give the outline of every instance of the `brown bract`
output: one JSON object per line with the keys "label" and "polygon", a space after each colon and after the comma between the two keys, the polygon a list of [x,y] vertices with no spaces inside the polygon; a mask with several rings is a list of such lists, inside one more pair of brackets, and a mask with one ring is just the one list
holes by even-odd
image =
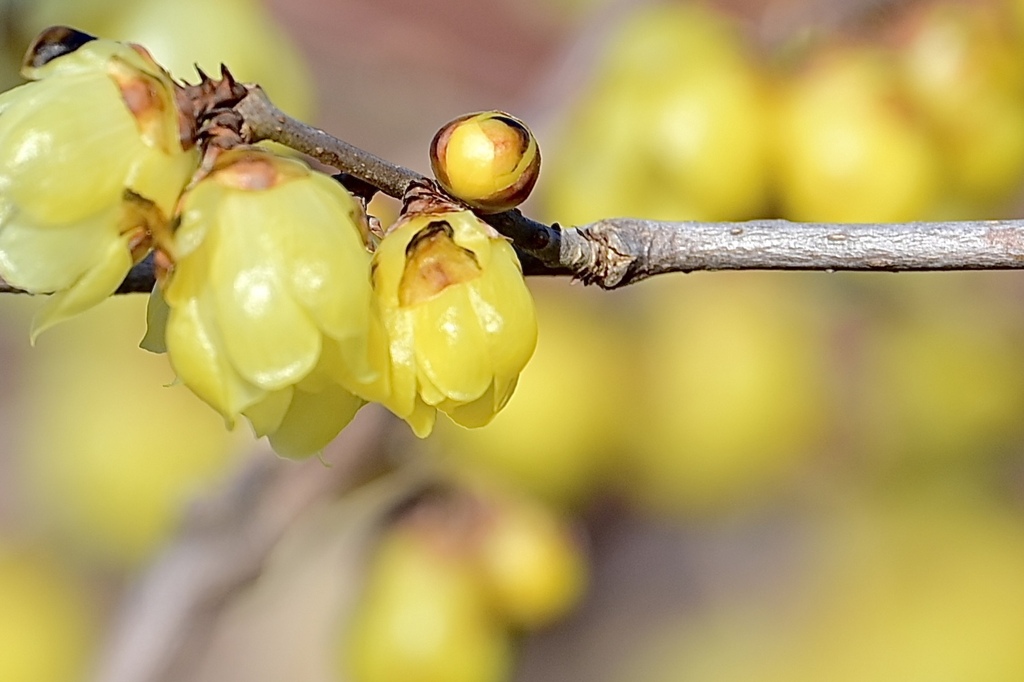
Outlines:
{"label": "brown bract", "polygon": [[132,114],[137,118],[141,118],[150,110],[155,107],[162,108],[162,104],[151,81],[144,78],[120,78],[115,73],[115,78],[122,93],[122,97]]}
{"label": "brown bract", "polygon": [[[426,215],[437,215],[460,211],[471,211],[469,207],[443,192],[434,181],[423,178],[411,182],[402,200],[403,204],[400,218],[392,226],[387,229],[386,235],[399,227],[409,218]],[[505,237],[487,223],[482,222],[490,237],[499,238]]]}
{"label": "brown bract", "polygon": [[441,192],[436,183],[426,179],[415,180],[410,184],[403,198],[402,216],[437,214],[454,211],[467,210],[467,207]]}
{"label": "brown bract", "polygon": [[284,178],[275,165],[261,154],[253,154],[247,158],[236,159],[229,165],[222,167],[215,167],[213,173],[220,184],[238,189],[254,191],[268,189],[282,182]]}
{"label": "brown bract", "polygon": [[175,94],[179,111],[179,127],[182,146],[187,149],[203,141],[225,149],[242,143],[241,131],[242,117],[233,109],[248,93],[246,86],[236,81],[226,67],[221,65],[221,79],[214,79],[197,67],[201,82],[195,85],[183,84],[178,86]]}
{"label": "brown bract", "polygon": [[401,306],[409,306],[433,298],[449,286],[473,280],[480,276],[481,269],[473,252],[455,243],[453,230],[446,221],[438,220],[432,222],[414,236],[406,248],[406,264],[399,286],[399,301]]}

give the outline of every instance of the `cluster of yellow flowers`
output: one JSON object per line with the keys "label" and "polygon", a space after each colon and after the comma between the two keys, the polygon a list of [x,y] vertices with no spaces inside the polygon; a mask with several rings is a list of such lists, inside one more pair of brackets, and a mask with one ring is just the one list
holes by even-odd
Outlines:
{"label": "cluster of yellow flowers", "polygon": [[45,30],[28,52],[24,74],[33,81],[0,96],[0,278],[29,292],[54,294],[35,322],[34,333],[94,305],[115,291],[133,265],[155,248],[160,256],[159,285],[152,295],[145,348],[167,353],[179,380],[232,423],[241,414],[285,456],[305,456],[321,450],[367,401],[380,402],[408,422],[420,437],[430,433],[438,409],[467,427],[486,424],[508,399],[537,341],[533,304],[512,245],[468,209],[425,186],[413,190],[401,217],[375,245],[362,206],[338,182],[298,161],[259,147],[239,146],[219,154],[211,167],[200,170],[201,156],[182,124],[172,79],[141,47],[98,39],[64,27]]}

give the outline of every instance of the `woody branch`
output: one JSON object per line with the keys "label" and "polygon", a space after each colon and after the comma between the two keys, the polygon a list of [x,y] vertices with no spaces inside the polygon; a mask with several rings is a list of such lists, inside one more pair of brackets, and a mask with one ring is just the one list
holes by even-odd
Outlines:
{"label": "woody branch", "polygon": [[[527,257],[527,274],[567,275],[610,289],[624,286],[657,274],[703,270],[816,270],[894,271],[1015,269],[1024,268],[1024,221],[981,221],[837,224],[764,220],[741,222],[654,221],[630,218],[611,218],[567,229],[534,221],[514,210],[484,218],[512,240]],[[285,115],[275,107],[259,88],[253,88],[237,107],[252,140],[275,140],[368,182],[390,196],[401,198],[410,182],[423,176],[388,162]]]}
{"label": "woody branch", "polygon": [[[522,256],[526,274],[570,276],[612,290],[662,273],[708,270],[907,271],[1024,269],[1024,220],[838,224],[834,223],[798,223],[782,220],[759,220],[743,222],[656,221],[633,218],[607,218],[587,225],[564,227],[536,222],[516,210],[482,217],[513,241]],[[359,179],[391,197],[401,198],[410,184],[424,176],[358,148],[323,131],[292,118],[278,109],[258,86],[251,86],[233,109],[242,118],[242,132],[247,142],[276,141]],[[151,262],[145,261],[135,267],[117,293],[150,291],[154,282]],[[0,280],[0,292],[19,291]]]}

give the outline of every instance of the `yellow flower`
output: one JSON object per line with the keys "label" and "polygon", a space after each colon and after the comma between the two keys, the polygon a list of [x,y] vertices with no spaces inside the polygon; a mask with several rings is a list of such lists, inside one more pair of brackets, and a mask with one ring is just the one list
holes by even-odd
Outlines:
{"label": "yellow flower", "polygon": [[376,384],[363,392],[365,397],[380,402],[409,423],[416,435],[424,437],[431,432],[438,408],[463,426],[475,427],[487,424],[509,399],[520,374],[535,349],[537,331],[534,304],[522,274],[518,258],[507,240],[469,211],[450,204],[421,211],[407,211],[380,244],[373,258],[374,301],[389,344],[388,370]]}
{"label": "yellow flower", "polygon": [[156,298],[146,347],[159,350],[162,333],[170,360],[180,380],[230,421],[245,413],[259,435],[267,435],[278,454],[303,457],[321,450],[348,422],[364,402],[345,387],[374,379],[367,351],[370,309],[369,254],[365,246],[365,218],[359,205],[338,183],[298,161],[255,148],[240,148],[221,154],[210,174],[189,190],[182,199],[180,221],[173,233],[156,235],[173,264],[161,288],[168,309],[161,313]]}
{"label": "yellow flower", "polygon": [[29,51],[22,73],[33,81],[0,95],[0,278],[32,293],[55,293],[34,321],[33,335],[98,303],[116,289],[134,262],[148,252],[150,232],[169,217],[180,192],[199,163],[198,151],[182,149],[172,79],[143,50],[58,27],[46,30]]}

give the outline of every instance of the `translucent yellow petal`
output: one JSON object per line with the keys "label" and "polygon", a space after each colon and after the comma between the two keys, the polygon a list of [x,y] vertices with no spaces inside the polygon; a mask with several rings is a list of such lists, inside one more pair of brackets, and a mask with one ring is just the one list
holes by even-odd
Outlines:
{"label": "translucent yellow petal", "polygon": [[279,427],[269,435],[270,444],[279,455],[292,458],[306,457],[318,453],[349,423],[364,402],[338,385],[328,385],[322,392],[308,392],[299,387],[295,390],[290,407]]}
{"label": "translucent yellow petal", "polygon": [[446,413],[452,420],[461,425],[470,428],[476,428],[484,426],[492,420],[496,413],[495,387],[493,383],[480,398],[467,403],[456,403],[450,402],[439,405],[439,409]]}
{"label": "translucent yellow petal", "polygon": [[26,83],[0,93],[0,117],[12,106],[26,97],[26,93],[32,92],[31,83]]}
{"label": "translucent yellow petal", "polygon": [[397,309],[399,283],[404,272],[406,260],[405,250],[413,235],[426,226],[427,221],[421,218],[415,218],[385,237],[378,246],[373,258],[372,270],[373,274],[372,280],[375,298],[382,309]]}
{"label": "translucent yellow petal", "polygon": [[[196,241],[197,246],[202,244],[203,248],[198,248],[186,255],[180,257],[174,268],[173,273],[163,293],[165,299],[170,307],[174,308],[185,304],[189,299],[204,295],[210,284],[210,276],[214,255],[220,247],[220,236],[217,229],[203,235],[202,241]],[[187,231],[194,236],[198,230],[192,230],[193,220],[183,221],[180,228],[175,234],[175,240],[180,233]],[[206,221],[199,220],[205,225]]]}
{"label": "translucent yellow petal", "polygon": [[414,434],[420,438],[426,438],[432,432],[436,419],[436,409],[417,399],[414,404],[412,411],[403,418],[409,425]]}
{"label": "translucent yellow petal", "polygon": [[200,183],[188,191],[170,242],[166,243],[160,242],[160,246],[169,253],[177,263],[193,256],[200,246],[206,245],[208,253],[215,248],[212,244],[206,244],[209,232],[212,216],[216,216],[217,200],[217,192],[212,190],[210,183]]}
{"label": "translucent yellow petal", "polygon": [[175,136],[173,143],[177,152],[169,155],[156,148],[146,147],[138,152],[125,180],[125,186],[137,194],[153,202],[168,219],[172,214],[180,194],[199,165],[200,159],[198,149],[193,149],[187,152],[181,151]]}
{"label": "translucent yellow petal", "polygon": [[166,332],[167,322],[170,310],[163,295],[161,287],[156,286],[149,296],[147,307],[147,329],[139,347],[153,353],[163,354],[167,352],[166,339]]}
{"label": "translucent yellow petal", "polygon": [[417,375],[415,353],[413,346],[413,314],[406,311],[393,310],[384,314],[384,326],[386,330],[389,345],[390,365],[390,373],[387,394],[371,397],[381,402],[399,417],[406,418],[414,410],[417,393]]}
{"label": "translucent yellow petal", "polygon": [[7,198],[33,220],[49,223],[67,223],[96,213],[113,203],[120,203],[129,166],[144,147],[132,118],[113,82],[99,74],[84,75],[34,83],[24,99],[14,103],[0,115],[0,187]]}
{"label": "translucent yellow petal", "polygon": [[415,316],[414,344],[417,367],[444,396],[457,401],[468,402],[481,396],[492,382],[493,370],[487,339],[470,299],[472,284],[450,286],[435,298],[417,305],[412,311]]}
{"label": "translucent yellow petal", "polygon": [[485,269],[490,266],[491,250],[491,229],[479,219],[476,215],[469,211],[461,211],[448,214],[445,217],[453,229],[455,242],[460,246],[474,252],[477,262],[481,268]]}
{"label": "translucent yellow petal", "polygon": [[473,283],[471,298],[474,309],[487,336],[487,343],[497,384],[497,394],[501,397],[506,391],[505,387],[518,376],[532,355],[537,342],[537,326],[535,305],[521,272],[518,260],[511,248],[503,243],[495,243],[496,252],[491,259],[491,264],[480,281]]}
{"label": "translucent yellow petal", "polygon": [[68,289],[52,295],[36,314],[32,326],[31,337],[33,341],[44,331],[52,326],[92,307],[112,294],[121,283],[133,264],[133,259],[126,243],[121,240],[112,240],[108,246],[108,250],[92,269],[88,271]]}
{"label": "translucent yellow petal", "polygon": [[265,398],[246,409],[244,413],[251,423],[257,437],[262,437],[279,429],[287,413],[295,392],[294,387],[289,387],[269,393]]}
{"label": "translucent yellow petal", "polygon": [[418,376],[418,398],[428,405],[435,407],[444,402],[449,398],[437,387],[434,384],[430,378],[421,372]]}
{"label": "translucent yellow petal", "polygon": [[198,298],[191,298],[171,310],[167,321],[165,341],[173,369],[179,378],[199,397],[225,416],[237,414],[243,406],[234,403],[229,399],[228,380],[227,374],[230,370],[219,353],[216,341],[202,319]]}
{"label": "translucent yellow petal", "polygon": [[369,273],[370,256],[363,244],[354,216],[358,209],[353,199],[334,181],[311,174],[307,178],[286,183],[268,193],[265,200],[267,218],[274,216],[280,224],[267,232],[273,237],[280,271],[290,273],[289,282],[292,294],[303,305],[323,331],[334,338],[365,337],[367,333],[371,291]]}
{"label": "translucent yellow petal", "polygon": [[222,243],[214,255],[210,272],[211,288],[216,301],[217,321],[227,356],[243,378],[266,390],[275,390],[298,382],[316,365],[321,349],[321,334],[305,311],[298,305],[267,254],[267,242],[272,243],[250,205],[243,201],[225,201],[216,223]]}
{"label": "translucent yellow petal", "polygon": [[225,351],[232,364],[245,379],[266,390],[274,390],[295,383],[305,376],[315,365],[321,350],[321,335],[306,315],[286,293],[282,293],[280,283],[270,269],[254,267],[236,273],[230,281],[219,281],[215,286],[218,323],[220,327]]}
{"label": "translucent yellow petal", "polygon": [[389,383],[386,378],[390,371],[387,343],[383,336],[383,326],[374,316],[368,338],[339,341],[324,336],[319,367],[330,380],[340,384],[348,390],[369,400],[379,400],[379,397],[368,397],[367,393],[373,396],[378,396],[387,391]]}
{"label": "translucent yellow petal", "polygon": [[234,369],[224,356],[216,330],[210,323],[209,301],[192,298],[173,308],[168,318],[166,337],[166,343],[170,360],[177,375],[196,395],[209,404],[231,422],[241,412],[264,397],[265,392],[245,381]]}
{"label": "translucent yellow petal", "polygon": [[117,233],[120,210],[120,203],[112,205],[105,211],[86,220],[68,225],[40,226],[9,204],[4,204],[0,218],[0,275],[10,283],[33,293],[47,293],[67,288],[83,276],[85,272],[103,259],[113,243],[121,243]]}
{"label": "translucent yellow petal", "polygon": [[495,383],[494,400],[494,410],[495,414],[504,408],[513,395],[519,379],[519,374],[510,379],[501,381],[496,377]]}

